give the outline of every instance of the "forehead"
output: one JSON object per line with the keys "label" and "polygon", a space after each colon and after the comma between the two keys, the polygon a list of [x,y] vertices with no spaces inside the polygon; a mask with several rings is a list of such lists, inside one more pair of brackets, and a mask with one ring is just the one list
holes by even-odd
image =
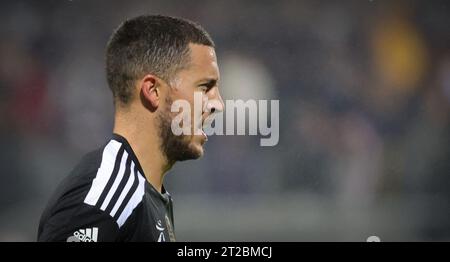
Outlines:
{"label": "forehead", "polygon": [[219,71],[215,51],[213,47],[203,45],[195,44],[190,44],[190,61],[188,69],[185,71],[189,71],[190,74],[194,74],[201,77],[219,78]]}

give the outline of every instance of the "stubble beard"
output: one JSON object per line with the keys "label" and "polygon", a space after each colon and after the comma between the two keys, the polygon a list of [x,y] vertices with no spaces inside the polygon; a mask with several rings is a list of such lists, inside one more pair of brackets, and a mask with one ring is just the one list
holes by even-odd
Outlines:
{"label": "stubble beard", "polygon": [[171,165],[178,161],[183,161],[187,160],[196,159],[201,156],[201,152],[197,152],[190,144],[190,136],[182,135],[184,134],[178,136],[173,133],[171,127],[172,118],[170,109],[173,101],[169,96],[166,100],[167,107],[162,110],[158,113],[159,130],[159,134],[161,141],[160,147],[168,162]]}

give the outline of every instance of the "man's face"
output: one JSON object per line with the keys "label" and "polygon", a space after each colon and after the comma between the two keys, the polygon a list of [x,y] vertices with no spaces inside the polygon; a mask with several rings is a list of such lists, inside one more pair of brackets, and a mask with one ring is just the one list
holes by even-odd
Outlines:
{"label": "man's face", "polygon": [[[218,84],[220,75],[214,48],[207,46],[194,44],[190,44],[190,55],[191,59],[189,65],[178,73],[168,90],[167,97],[164,108],[159,115],[162,143],[162,147],[169,161],[180,161],[198,158],[202,156],[204,152],[203,145],[208,139],[202,130],[203,122],[212,112],[211,108],[217,112],[223,110],[223,102],[219,92]],[[184,100],[190,104],[191,135],[183,135],[177,136],[172,133],[171,126],[172,119],[181,112],[170,112],[173,101]],[[202,94],[202,115],[201,120],[194,124],[194,92],[198,92]],[[183,112],[184,115],[190,112]],[[205,104],[207,100],[209,104]]]}

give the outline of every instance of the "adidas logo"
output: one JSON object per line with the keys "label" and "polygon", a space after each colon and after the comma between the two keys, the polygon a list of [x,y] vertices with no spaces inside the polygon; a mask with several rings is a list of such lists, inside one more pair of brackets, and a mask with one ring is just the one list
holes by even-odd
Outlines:
{"label": "adidas logo", "polygon": [[98,230],[97,226],[92,228],[81,229],[79,230],[74,232],[73,236],[69,237],[67,240],[67,242],[97,242],[98,236]]}

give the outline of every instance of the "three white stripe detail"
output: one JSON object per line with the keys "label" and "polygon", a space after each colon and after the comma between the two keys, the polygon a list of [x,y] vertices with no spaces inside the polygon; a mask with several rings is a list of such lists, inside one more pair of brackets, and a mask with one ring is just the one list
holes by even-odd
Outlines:
{"label": "three white stripe detail", "polygon": [[[87,205],[95,206],[97,203],[104,190],[112,174],[117,156],[122,144],[112,139],[105,147],[103,151],[101,163],[96,176],[93,180],[91,187],[84,201]],[[120,161],[120,167],[114,182],[100,208],[103,212],[110,204],[114,204],[114,206],[110,213],[111,218],[115,216],[135,180],[135,164],[132,160],[130,167],[130,173],[128,180],[119,197],[116,203],[110,203],[110,202],[120,183],[124,176],[125,169],[127,160],[129,156],[125,150]],[[137,188],[123,210],[116,222],[121,227],[126,221],[133,211],[136,206],[142,201],[145,190],[145,179],[141,173],[137,172],[139,183]]]}
{"label": "three white stripe detail", "polygon": [[106,196],[106,197],[100,209],[104,211],[107,207],[110,201],[117,189],[124,175],[125,170],[126,168],[126,164],[128,157],[128,153],[124,151],[122,157],[120,164],[120,169],[119,167],[118,173],[111,188]]}
{"label": "three white stripe detail", "polygon": [[124,223],[125,223],[127,218],[129,217],[136,206],[142,201],[144,195],[145,189],[144,191],[145,179],[138,171],[138,175],[139,183],[138,188],[134,193],[122,213],[119,217],[117,221],[117,222],[120,228]]}
{"label": "three white stripe detail", "polygon": [[116,157],[120,148],[122,144],[112,139],[105,147],[103,151],[101,164],[97,172],[97,174],[92,183],[92,185],[84,201],[85,203],[90,205],[95,206],[99,199],[113,171],[115,162],[116,161]]}
{"label": "three white stripe detail", "polygon": [[132,161],[130,169],[130,175],[127,182],[118,199],[116,203],[111,211],[110,215],[113,216],[114,216],[122,203],[124,199],[131,187],[135,179],[134,167],[135,167],[134,163]]}

